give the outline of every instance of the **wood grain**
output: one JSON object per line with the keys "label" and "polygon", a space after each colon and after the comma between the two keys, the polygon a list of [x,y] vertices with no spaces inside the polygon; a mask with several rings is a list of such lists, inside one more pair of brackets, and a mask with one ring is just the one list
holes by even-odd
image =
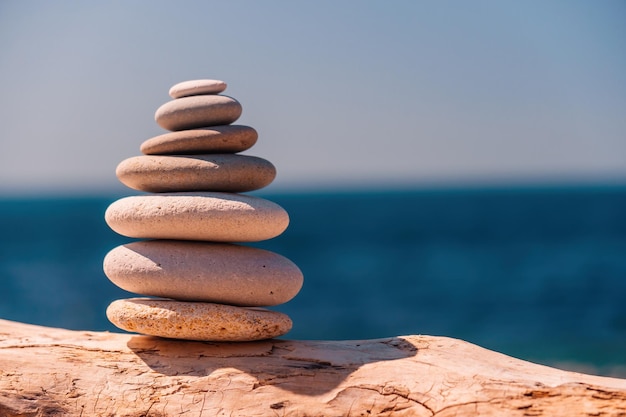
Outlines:
{"label": "wood grain", "polygon": [[519,360],[458,340],[443,337],[413,336],[357,341],[305,341],[275,340],[247,343],[206,343],[170,340],[127,334],[63,330],[0,320],[0,416],[123,416],[127,417],[200,416],[562,416],[626,416],[626,380],[568,372]]}

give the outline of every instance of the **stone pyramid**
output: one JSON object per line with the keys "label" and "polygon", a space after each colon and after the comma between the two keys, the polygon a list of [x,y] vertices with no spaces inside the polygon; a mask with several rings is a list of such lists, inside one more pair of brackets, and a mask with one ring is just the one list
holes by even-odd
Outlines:
{"label": "stone pyramid", "polygon": [[139,240],[112,249],[104,258],[104,270],[107,277],[120,288],[149,298],[142,297],[118,300],[111,303],[107,310],[108,319],[120,329],[147,335],[202,341],[252,341],[280,336],[291,330],[292,322],[288,315],[263,308],[287,302],[300,292],[304,276],[294,263],[279,254],[241,244],[275,238],[287,228],[290,219],[284,209],[271,201],[242,193],[260,189],[270,184],[276,176],[275,167],[266,159],[238,154],[254,146],[259,136],[252,127],[231,124],[242,114],[241,103],[223,94],[227,84],[217,80],[194,80],[176,84],[169,91],[172,100],[162,105],[155,113],[155,121],[170,132],[146,140],[139,148],[143,154],[121,161],[115,173],[124,185],[145,193],[112,202],[105,214],[105,221],[116,233]]}

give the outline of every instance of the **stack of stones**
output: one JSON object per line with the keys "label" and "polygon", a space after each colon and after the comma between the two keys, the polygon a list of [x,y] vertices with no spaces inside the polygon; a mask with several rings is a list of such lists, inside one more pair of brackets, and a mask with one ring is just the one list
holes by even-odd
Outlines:
{"label": "stack of stones", "polygon": [[104,272],[114,284],[127,291],[156,298],[134,298],[113,301],[106,311],[108,319],[120,329],[147,335],[202,341],[249,341],[277,337],[288,332],[292,325],[290,318],[282,313],[261,308],[286,303],[298,293],[303,283],[302,273],[293,262],[276,253],[236,243],[260,241],[276,237],[286,229],[289,219],[285,210],[274,202],[241,193],[262,188],[273,182],[276,172],[274,166],[265,159],[237,154],[255,145],[258,134],[252,127],[232,124],[242,113],[240,102],[221,94],[226,88],[225,82],[214,80],[197,80],[180,83],[170,89],[171,100],[156,110],[155,119],[160,126],[171,131],[147,140],[139,148],[144,155],[123,160],[117,167],[116,175],[123,184],[147,194],[123,198],[111,204],[105,214],[106,223],[116,232],[127,237],[143,239],[112,249],[104,259]]}

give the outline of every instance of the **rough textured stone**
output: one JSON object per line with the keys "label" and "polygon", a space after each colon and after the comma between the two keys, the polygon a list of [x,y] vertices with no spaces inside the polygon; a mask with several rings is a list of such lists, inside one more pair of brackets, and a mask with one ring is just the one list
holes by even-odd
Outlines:
{"label": "rough textured stone", "polygon": [[158,108],[155,114],[155,120],[162,127],[169,130],[174,131],[231,124],[238,119],[242,112],[241,104],[236,100],[230,97],[222,95],[200,95],[181,98],[169,101]]}
{"label": "rough textured stone", "polygon": [[236,194],[212,192],[188,192],[186,193],[169,193],[126,197],[112,203],[105,212],[105,219],[110,228],[122,235],[135,238],[176,239],[227,242],[246,242],[266,240],[280,235],[288,226],[289,220],[287,212],[276,203],[256,197]]}
{"label": "rough textured stone", "polygon": [[169,91],[170,96],[175,99],[190,96],[212,94],[217,94],[222,92],[227,88],[227,84],[224,81],[207,79],[202,79],[200,80],[192,80],[179,83],[171,87]]}
{"label": "rough textured stone", "polygon": [[150,192],[204,191],[243,192],[260,189],[268,185],[274,180],[276,173],[275,167],[268,161],[259,157],[231,154],[214,154],[210,155],[178,156],[145,155],[128,158],[120,163],[115,171],[119,180],[128,187],[138,190]]}
{"label": "rough textured stone", "polygon": [[209,303],[187,302],[170,300],[139,298],[132,298],[113,301],[107,309],[106,313],[109,320],[118,327],[124,330],[152,336],[158,336],[167,338],[203,341],[231,341],[235,342],[260,340],[273,338],[286,334],[292,327],[292,322],[288,316],[282,313],[259,308],[248,308]]}
{"label": "rough textured stone", "polygon": [[240,125],[225,125],[221,126],[215,126],[210,128],[186,130],[174,132],[170,132],[148,139],[142,143],[140,149],[143,154],[192,154],[215,153],[234,153],[244,151],[252,147],[256,142],[258,138],[258,134],[256,130],[251,127]]}
{"label": "rough textured stone", "polygon": [[104,272],[111,281],[124,290],[138,294],[192,301],[200,301],[243,306],[271,306],[285,303],[297,295],[303,285],[303,275],[297,266],[287,258],[269,251],[251,247],[221,243],[195,242],[168,240],[150,240],[130,243],[113,249],[104,258]]}

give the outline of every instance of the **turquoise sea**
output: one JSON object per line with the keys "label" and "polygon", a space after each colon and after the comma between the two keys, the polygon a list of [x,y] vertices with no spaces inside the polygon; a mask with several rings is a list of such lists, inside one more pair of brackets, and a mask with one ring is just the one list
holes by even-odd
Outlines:
{"label": "turquoise sea", "polygon": [[[253,244],[279,253],[293,260],[303,271],[306,281],[300,294],[289,303],[275,308],[291,315],[295,329],[286,337],[298,339],[363,339],[409,334],[429,334],[460,338],[506,354],[541,363],[598,374],[626,377],[626,187],[519,188],[412,190],[364,192],[257,194],[283,205],[292,219],[287,232],[273,240]],[[90,197],[0,198],[0,318],[63,328],[116,331],[103,313],[113,299],[131,296],[110,283],[100,268],[105,252],[130,240],[109,230],[102,217],[107,205],[121,196],[112,194]]]}

